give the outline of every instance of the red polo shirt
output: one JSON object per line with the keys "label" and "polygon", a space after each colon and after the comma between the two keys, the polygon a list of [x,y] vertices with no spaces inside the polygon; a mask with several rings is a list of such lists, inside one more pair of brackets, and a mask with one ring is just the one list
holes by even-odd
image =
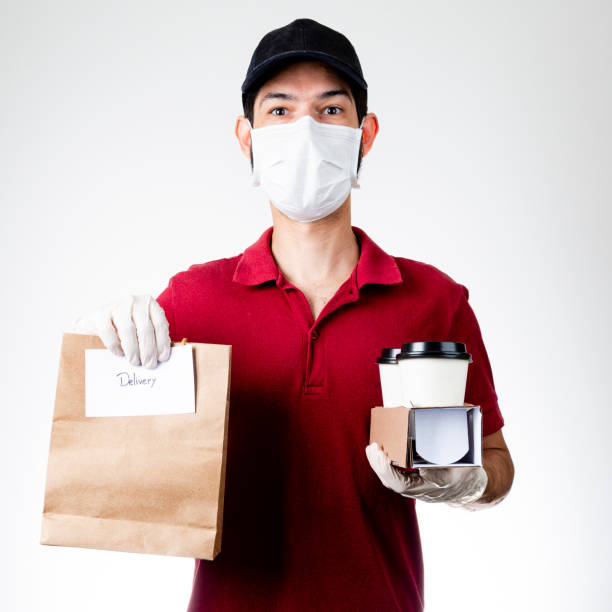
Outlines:
{"label": "red polo shirt", "polygon": [[468,374],[466,401],[482,407],[484,436],[503,427],[489,363],[476,318],[468,302],[468,290],[431,265],[387,254],[359,228],[352,226],[360,246],[360,260],[315,321],[304,294],[281,275],[270,249],[272,227],[240,255],[195,265],[175,275],[158,299],[169,320],[171,339],[232,345],[231,386],[222,551],[214,561],[196,560],[189,612],[212,611],[420,611],[423,607],[423,566],[415,502],[384,487],[369,465],[365,452],[369,439],[370,408],[383,402],[376,359],[382,347],[399,347],[404,341],[449,340],[465,343],[473,358]]}

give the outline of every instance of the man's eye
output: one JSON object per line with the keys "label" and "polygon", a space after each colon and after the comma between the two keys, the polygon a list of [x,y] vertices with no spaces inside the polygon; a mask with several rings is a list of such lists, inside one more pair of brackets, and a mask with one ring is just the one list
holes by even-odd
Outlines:
{"label": "man's eye", "polygon": [[330,114],[338,114],[339,111],[340,113],[342,109],[340,107],[336,106],[328,106],[330,107],[326,107],[325,111],[326,110],[334,109],[338,111],[338,112],[327,113]]}
{"label": "man's eye", "polygon": [[277,116],[283,116],[281,115],[277,114],[274,112],[278,110],[281,111],[286,111],[286,108],[284,107],[274,107],[270,112],[270,114],[273,114]]}

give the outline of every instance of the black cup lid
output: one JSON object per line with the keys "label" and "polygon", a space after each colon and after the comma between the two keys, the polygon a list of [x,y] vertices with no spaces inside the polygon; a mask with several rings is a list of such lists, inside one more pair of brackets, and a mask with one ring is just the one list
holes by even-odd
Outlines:
{"label": "black cup lid", "polygon": [[380,364],[397,364],[396,357],[401,351],[401,348],[383,348],[381,355],[377,358],[376,362]]}
{"label": "black cup lid", "polygon": [[447,341],[424,341],[420,342],[415,342],[403,343],[401,351],[395,359],[422,358],[426,357],[431,358],[446,358],[463,359],[472,362],[471,354],[466,352],[466,345],[462,343]]}

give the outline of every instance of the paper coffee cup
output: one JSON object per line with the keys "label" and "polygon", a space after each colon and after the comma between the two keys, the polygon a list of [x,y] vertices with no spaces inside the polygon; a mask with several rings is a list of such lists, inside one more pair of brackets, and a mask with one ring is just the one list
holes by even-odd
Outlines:
{"label": "paper coffee cup", "polygon": [[400,378],[399,367],[395,356],[401,352],[401,348],[383,348],[381,354],[376,360],[379,366],[380,382],[382,390],[383,404],[384,407],[394,407],[403,405],[402,386]]}
{"label": "paper coffee cup", "polygon": [[401,351],[396,357],[400,374],[403,399],[407,407],[425,407],[460,406],[464,404],[468,365],[472,362],[471,355],[467,353],[465,344],[447,341],[442,342],[425,341],[404,343]]}

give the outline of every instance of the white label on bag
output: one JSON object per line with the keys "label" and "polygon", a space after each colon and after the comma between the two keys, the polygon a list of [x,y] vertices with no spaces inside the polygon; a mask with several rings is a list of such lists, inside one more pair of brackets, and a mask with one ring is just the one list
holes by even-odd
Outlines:
{"label": "white label on bag", "polygon": [[193,347],[188,345],[171,347],[171,356],[167,361],[159,362],[154,369],[131,365],[125,356],[117,356],[105,349],[85,349],[85,417],[162,415],[188,413],[195,413],[194,367],[193,362]]}

